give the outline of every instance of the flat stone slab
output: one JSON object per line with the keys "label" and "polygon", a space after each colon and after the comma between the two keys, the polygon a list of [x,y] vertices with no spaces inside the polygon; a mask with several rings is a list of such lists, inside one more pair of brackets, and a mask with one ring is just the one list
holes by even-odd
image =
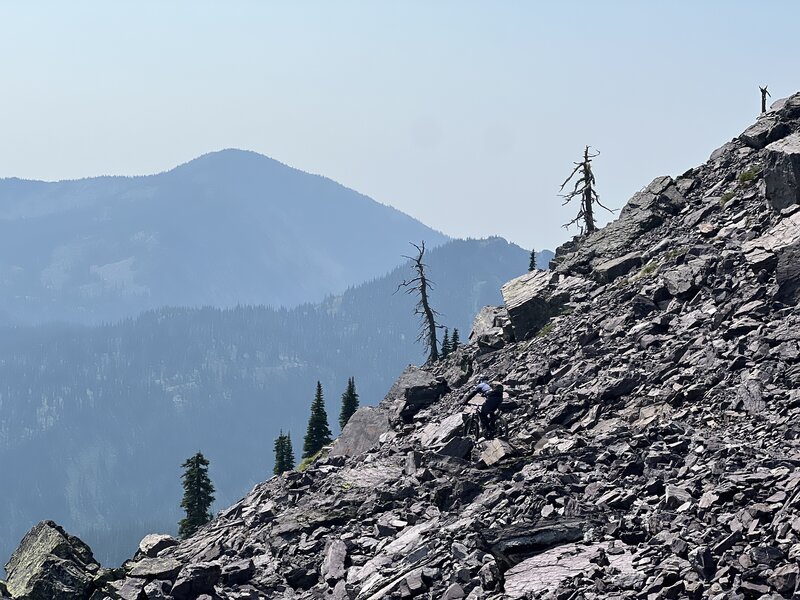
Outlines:
{"label": "flat stone slab", "polygon": [[[552,548],[519,563],[505,573],[505,597],[512,600],[532,597],[536,593],[554,589],[564,580],[584,573],[593,567],[592,559],[598,557],[601,551],[607,551],[609,543],[597,543],[588,545],[571,543]],[[605,554],[611,566],[617,568],[623,574],[636,572],[631,563],[632,555],[626,550],[619,554]]]}
{"label": "flat stone slab", "polygon": [[365,453],[378,445],[381,436],[390,429],[388,412],[378,407],[360,407],[350,418],[340,435],[335,441],[330,452],[331,456],[355,456]]}

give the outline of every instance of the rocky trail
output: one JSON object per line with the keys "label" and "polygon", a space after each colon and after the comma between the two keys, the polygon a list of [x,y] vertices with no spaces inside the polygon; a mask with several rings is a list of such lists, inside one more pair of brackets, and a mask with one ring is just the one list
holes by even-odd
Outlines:
{"label": "rocky trail", "polygon": [[[486,307],[477,317],[469,344],[430,368],[409,367],[378,407],[360,409],[330,450],[304,470],[267,480],[188,540],[148,535],[136,556],[117,570],[102,569],[82,543],[46,521],[29,532],[7,567],[8,581],[0,593],[14,598],[189,599],[329,598],[333,599],[430,598],[660,599],[664,598],[763,599],[800,598],[800,279],[800,96],[779,101],[741,135],[714,152],[708,162],[675,178],[659,177],[630,200],[614,223],[559,248],[550,271],[531,272],[504,285],[505,307]],[[503,409],[511,427],[508,439],[474,441],[461,436],[464,401],[478,373],[503,381],[506,393]]]}

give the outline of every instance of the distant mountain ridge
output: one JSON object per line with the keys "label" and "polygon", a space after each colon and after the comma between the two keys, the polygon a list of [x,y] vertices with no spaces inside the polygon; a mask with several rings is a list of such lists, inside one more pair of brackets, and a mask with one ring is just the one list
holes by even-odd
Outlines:
{"label": "distant mountain ridge", "polygon": [[[279,430],[291,431],[298,456],[316,380],[323,382],[331,427],[335,430],[340,398],[348,377],[354,376],[362,404],[374,404],[384,396],[395,377],[408,363],[424,360],[424,350],[415,341],[419,322],[413,313],[414,297],[395,290],[411,271],[405,264],[386,275],[317,304],[285,309],[245,306],[225,310],[169,308],[152,311],[116,324],[91,327],[54,324],[0,329],[0,464],[13,466],[4,471],[4,492],[0,497],[0,565],[27,528],[42,518],[55,518],[89,540],[104,563],[114,563],[130,553],[143,534],[153,530],[173,531],[179,517],[179,464],[200,448],[209,459],[220,506],[232,502],[272,470],[272,443]],[[484,240],[453,240],[425,254],[431,279],[436,283],[430,298],[443,326],[458,327],[466,340],[474,314],[484,305],[500,303],[500,283],[527,270],[529,252],[498,237]]]}
{"label": "distant mountain ridge", "polygon": [[56,182],[0,179],[0,321],[30,323],[58,320],[91,323],[112,321],[166,305],[227,307],[242,304],[288,306],[320,301],[327,295],[380,276],[399,264],[410,240],[424,240],[433,248],[449,238],[407,215],[321,176],[311,175],[251,151],[225,150],[205,155],[161,174],[133,177],[104,177]]}

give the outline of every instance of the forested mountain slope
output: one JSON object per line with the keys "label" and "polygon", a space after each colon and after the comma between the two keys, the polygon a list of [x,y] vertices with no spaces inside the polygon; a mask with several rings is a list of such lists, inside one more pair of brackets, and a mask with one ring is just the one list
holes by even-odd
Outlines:
{"label": "forested mountain slope", "polygon": [[321,176],[308,174],[251,151],[225,150],[203,156],[162,174],[138,177],[107,177],[55,182],[0,179],[0,322],[36,323],[58,321],[89,323],[109,322],[168,305],[232,307],[241,304],[284,306],[321,301],[325,296],[382,275],[398,265],[409,240],[425,240],[431,248],[448,239],[413,218]]}
{"label": "forested mountain slope", "polygon": [[[273,441],[280,429],[292,432],[298,457],[316,380],[323,381],[331,425],[336,430],[340,396],[349,377],[354,375],[362,403],[374,404],[382,397],[399,370],[424,356],[416,340],[418,323],[413,314],[414,299],[396,288],[410,273],[407,265],[319,304],[287,309],[253,307],[156,310],[113,325],[94,327],[57,325],[5,328],[0,333],[0,464],[5,465],[0,500],[0,556],[8,556],[17,538],[36,520],[53,517],[88,539],[105,562],[121,561],[146,530],[155,529],[174,531],[179,517],[180,463],[200,448],[210,460],[219,506],[227,505],[271,472]],[[430,276],[436,285],[431,300],[441,315],[442,324],[468,334],[473,316],[481,305],[498,302],[501,282],[527,269],[528,252],[499,238],[450,242],[426,254]]]}

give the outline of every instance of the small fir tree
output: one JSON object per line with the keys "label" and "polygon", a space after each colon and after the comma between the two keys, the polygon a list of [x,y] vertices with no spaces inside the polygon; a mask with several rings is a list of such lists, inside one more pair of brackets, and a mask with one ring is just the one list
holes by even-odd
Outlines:
{"label": "small fir tree", "polygon": [[279,475],[294,468],[295,462],[290,434],[285,434],[281,431],[274,444],[275,462],[272,474]]}
{"label": "small fir tree", "polygon": [[537,270],[536,259],[536,253],[534,249],[532,249],[530,255],[530,259],[528,271],[531,272]]}
{"label": "small fir tree", "polygon": [[305,459],[313,456],[318,453],[321,449],[332,441],[332,436],[329,427],[327,413],[325,408],[321,383],[318,380],[315,397],[311,406],[311,410],[306,433],[304,440],[303,453],[302,457]]}
{"label": "small fir tree", "polygon": [[179,535],[183,538],[187,538],[194,534],[199,528],[211,520],[210,506],[214,500],[214,487],[208,475],[209,461],[199,452],[192,457],[186,460],[181,467],[185,470],[182,476],[182,482],[184,493],[180,506],[185,510],[186,516],[179,523]]}
{"label": "small fir tree", "polygon": [[458,328],[454,328],[453,333],[451,338],[450,349],[451,352],[455,351],[460,345],[460,340]]}
{"label": "small fir tree", "polygon": [[446,358],[449,353],[450,355],[451,349],[451,344],[449,332],[448,328],[445,328],[441,349],[441,358]]}
{"label": "small fir tree", "polygon": [[359,399],[355,388],[354,377],[349,377],[346,390],[342,396],[342,401],[339,419],[340,428],[343,429],[349,420],[351,416],[355,413],[359,406]]}

